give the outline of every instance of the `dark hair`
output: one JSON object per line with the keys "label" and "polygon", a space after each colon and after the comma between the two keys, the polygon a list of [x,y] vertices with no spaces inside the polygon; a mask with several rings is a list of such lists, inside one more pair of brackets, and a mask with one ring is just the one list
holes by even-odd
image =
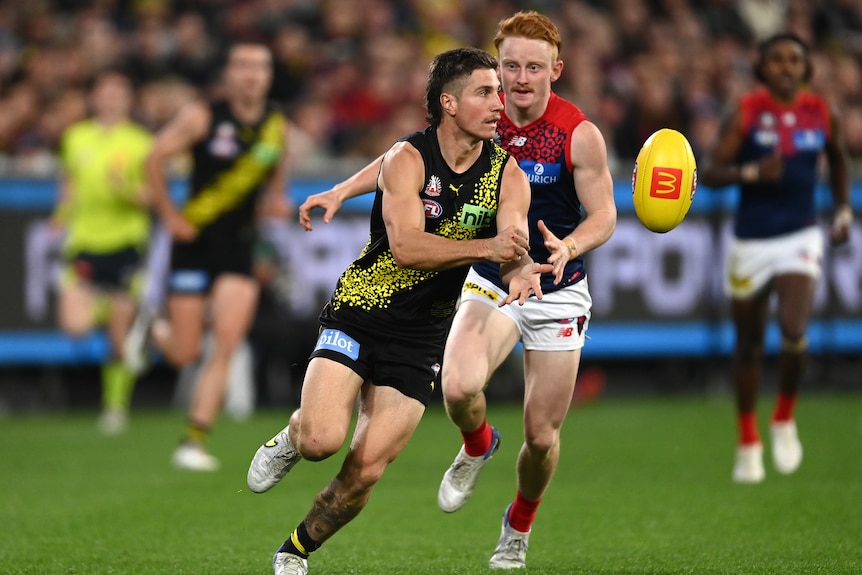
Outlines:
{"label": "dark hair", "polygon": [[228,43],[222,47],[219,56],[220,68],[223,69],[227,66],[233,53],[236,48],[249,46],[263,48],[272,55],[272,48],[267,42],[258,38],[250,36],[246,37],[240,36],[234,38]]}
{"label": "dark hair", "polygon": [[766,83],[763,75],[762,68],[769,53],[775,45],[781,42],[788,41],[794,42],[802,48],[805,59],[805,73],[803,79],[806,83],[810,80],[813,72],[813,67],[810,58],[810,51],[808,46],[804,40],[796,34],[789,32],[785,32],[776,34],[766,39],[759,44],[757,61],[754,68],[754,72],[756,79],[762,83]]}
{"label": "dark hair", "polygon": [[494,70],[498,67],[496,58],[484,50],[469,47],[455,49],[444,52],[435,57],[429,68],[425,100],[425,104],[427,112],[426,121],[432,126],[439,126],[442,121],[443,115],[442,107],[440,103],[440,95],[454,82],[466,78],[476,70],[489,69]]}
{"label": "dark hair", "polygon": [[116,77],[120,78],[126,82],[131,90],[136,90],[138,86],[134,79],[127,69],[121,65],[112,65],[101,68],[85,81],[85,88],[87,92],[91,92],[106,79],[112,77]]}

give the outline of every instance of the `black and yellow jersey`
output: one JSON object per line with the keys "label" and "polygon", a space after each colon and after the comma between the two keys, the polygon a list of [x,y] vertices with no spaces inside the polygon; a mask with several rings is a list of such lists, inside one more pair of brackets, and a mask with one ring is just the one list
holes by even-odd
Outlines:
{"label": "black and yellow jersey", "polygon": [[[396,336],[433,338],[445,336],[469,266],[437,271],[423,271],[400,267],[396,263],[390,248],[382,215],[382,192],[378,187],[372,209],[369,240],[358,258],[342,274],[332,297],[321,315],[323,322],[329,317]],[[498,207],[502,176],[509,154],[491,141],[485,142],[479,159],[467,170],[460,174],[453,172],[443,159],[439,147],[436,129],[429,128],[402,138],[420,152],[425,164],[425,188],[417,190],[425,208],[425,232],[455,240],[467,240],[491,237],[496,234],[495,218]]]}
{"label": "black and yellow jersey", "polygon": [[260,121],[252,125],[243,124],[233,114],[227,101],[212,103],[210,128],[206,136],[193,147],[192,152],[194,165],[188,200],[183,210],[184,217],[203,233],[234,233],[238,229],[253,226],[257,200],[284,152],[285,140],[285,116],[269,103]]}

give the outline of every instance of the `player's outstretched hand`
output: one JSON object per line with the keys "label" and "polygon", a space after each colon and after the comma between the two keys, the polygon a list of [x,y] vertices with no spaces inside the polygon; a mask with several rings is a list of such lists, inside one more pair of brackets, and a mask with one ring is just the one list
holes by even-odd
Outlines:
{"label": "player's outstretched hand", "polygon": [[491,249],[491,253],[488,259],[496,263],[505,263],[513,261],[518,261],[523,256],[527,254],[529,249],[529,240],[526,232],[514,226],[510,226],[499,232],[491,241],[490,245]]}
{"label": "player's outstretched hand", "polygon": [[305,201],[299,208],[299,222],[306,231],[312,231],[310,211],[315,208],[324,208],[324,214],[322,219],[324,223],[328,224],[332,218],[342,205],[342,200],[339,195],[335,190],[331,189],[307,197]]}
{"label": "player's outstretched hand", "polygon": [[540,279],[541,274],[551,272],[554,267],[550,264],[543,264],[532,262],[521,267],[520,271],[510,281],[508,288],[508,296],[500,302],[499,307],[518,301],[519,305],[523,305],[531,294],[535,294],[537,298],[541,300],[543,296]]}
{"label": "player's outstretched hand", "polygon": [[537,222],[539,230],[544,238],[544,244],[550,253],[547,263],[552,265],[552,270],[555,277],[554,283],[558,284],[562,279],[565,266],[568,263],[570,254],[569,249],[565,242],[559,238],[548,229],[543,220]]}

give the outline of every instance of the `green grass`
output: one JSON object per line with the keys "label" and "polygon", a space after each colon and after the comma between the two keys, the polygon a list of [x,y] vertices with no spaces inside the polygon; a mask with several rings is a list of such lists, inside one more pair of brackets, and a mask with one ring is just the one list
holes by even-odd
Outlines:
{"label": "green grass", "polygon": [[[735,430],[729,398],[606,399],[573,411],[563,431],[563,460],[534,525],[529,556],[530,573],[611,575],[861,573],[862,559],[862,394],[806,396],[797,408],[806,461],[795,476],[778,476],[768,463],[766,483],[754,486],[736,486],[729,481]],[[113,439],[96,433],[93,413],[16,416],[0,420],[0,564],[3,574],[270,574],[270,556],[305,514],[315,494],[339,468],[340,455],[319,463],[303,462],[278,487],[263,496],[250,493],[245,486],[246,467],[254,449],[282,426],[288,413],[260,412],[248,423],[221,421],[210,444],[224,466],[214,474],[182,473],[169,467],[169,457],[182,426],[181,413],[148,411],[135,413],[130,433]],[[484,471],[472,501],[456,514],[446,515],[435,507],[438,481],[457,449],[459,436],[438,405],[431,408],[404,455],[390,467],[363,513],[310,558],[310,574],[488,574],[487,559],[498,538],[500,513],[514,495],[513,463],[520,444],[520,406],[492,405],[489,419],[503,431],[503,447]]]}

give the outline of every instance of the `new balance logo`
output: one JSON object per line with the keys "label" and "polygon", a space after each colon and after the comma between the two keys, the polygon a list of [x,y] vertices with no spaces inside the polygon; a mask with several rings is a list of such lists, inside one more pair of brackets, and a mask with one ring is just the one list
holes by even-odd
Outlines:
{"label": "new balance logo", "polygon": [[509,146],[521,147],[525,145],[528,139],[524,136],[514,136],[509,142]]}

